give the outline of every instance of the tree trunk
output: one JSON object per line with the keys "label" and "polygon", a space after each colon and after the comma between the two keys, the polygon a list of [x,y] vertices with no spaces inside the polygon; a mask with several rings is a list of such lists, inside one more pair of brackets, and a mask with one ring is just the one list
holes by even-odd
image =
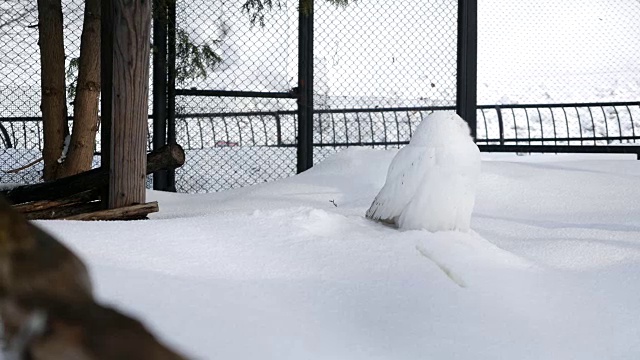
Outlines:
{"label": "tree trunk", "polygon": [[66,121],[67,114],[66,110],[65,67],[65,58],[63,36],[63,21],[61,0],[38,0],[39,32],[39,42],[41,62],[41,85],[42,97],[41,108],[43,119],[44,141],[43,157],[44,161],[44,180],[50,180],[55,179],[59,164],[58,160],[62,154],[65,136],[68,132]]}
{"label": "tree trunk", "polygon": [[58,177],[64,177],[90,170],[93,158],[96,134],[98,129],[98,110],[100,90],[100,30],[101,0],[86,0],[85,5],[78,72],[76,96],[74,102],[74,114],[73,129],[66,159],[60,170]]}
{"label": "tree trunk", "polygon": [[146,150],[149,78],[151,7],[151,0],[113,0],[113,83],[109,195],[108,208],[115,208],[145,203],[145,188]]}

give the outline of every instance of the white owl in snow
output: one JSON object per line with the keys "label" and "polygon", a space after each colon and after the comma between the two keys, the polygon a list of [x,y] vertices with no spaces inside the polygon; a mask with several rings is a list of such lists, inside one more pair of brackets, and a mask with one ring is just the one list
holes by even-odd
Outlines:
{"label": "white owl in snow", "polygon": [[424,119],[414,132],[409,144],[400,150],[391,162],[385,183],[366,214],[367,218],[397,225],[401,229],[425,229],[432,232],[453,230],[468,231],[470,226],[470,220],[475,200],[475,194],[480,168],[480,153],[471,136],[467,123],[454,112],[435,112]]}

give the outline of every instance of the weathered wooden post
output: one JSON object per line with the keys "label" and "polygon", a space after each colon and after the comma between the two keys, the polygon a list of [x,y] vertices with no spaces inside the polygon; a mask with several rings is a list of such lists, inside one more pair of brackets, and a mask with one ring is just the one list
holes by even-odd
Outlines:
{"label": "weathered wooden post", "polygon": [[109,187],[108,208],[116,208],[145,203],[146,150],[149,83],[150,35],[151,17],[151,0],[110,0],[113,41],[112,56],[111,122],[109,152]]}

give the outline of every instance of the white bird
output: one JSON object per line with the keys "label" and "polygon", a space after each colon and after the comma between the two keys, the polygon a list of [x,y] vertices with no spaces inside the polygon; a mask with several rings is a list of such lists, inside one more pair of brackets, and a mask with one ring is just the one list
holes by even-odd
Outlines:
{"label": "white bird", "polygon": [[447,112],[435,112],[427,117],[416,129],[409,143],[397,153],[390,165],[385,183],[366,214],[367,218],[397,225],[401,229],[425,229],[432,232],[454,230],[469,231],[471,215],[474,205],[477,180],[480,172],[480,153],[471,136],[467,123],[455,113]]}

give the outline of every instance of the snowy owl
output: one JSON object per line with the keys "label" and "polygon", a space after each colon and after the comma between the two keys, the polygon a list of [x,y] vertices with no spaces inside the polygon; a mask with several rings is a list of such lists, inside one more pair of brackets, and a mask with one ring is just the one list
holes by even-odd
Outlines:
{"label": "snowy owl", "polygon": [[408,145],[401,149],[391,162],[385,183],[366,214],[367,218],[397,225],[401,229],[425,229],[432,232],[452,230],[469,231],[470,220],[475,200],[476,183],[480,172],[480,153],[471,136],[467,123],[455,113],[447,112],[436,112],[425,118],[415,131]]}

